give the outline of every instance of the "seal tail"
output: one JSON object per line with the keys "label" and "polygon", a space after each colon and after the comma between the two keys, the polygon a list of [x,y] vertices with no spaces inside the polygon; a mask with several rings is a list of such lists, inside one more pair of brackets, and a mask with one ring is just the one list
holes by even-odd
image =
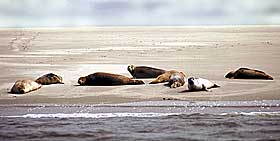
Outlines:
{"label": "seal tail", "polygon": [[141,80],[132,80],[134,81],[130,84],[133,85],[137,85],[146,84]]}
{"label": "seal tail", "polygon": [[267,75],[267,80],[273,80],[273,77],[269,75]]}

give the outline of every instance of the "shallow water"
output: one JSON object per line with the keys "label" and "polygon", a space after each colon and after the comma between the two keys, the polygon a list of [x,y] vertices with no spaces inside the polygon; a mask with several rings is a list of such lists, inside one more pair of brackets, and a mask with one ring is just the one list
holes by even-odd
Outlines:
{"label": "shallow water", "polygon": [[185,102],[155,102],[133,103],[113,105],[25,105],[2,105],[0,109],[1,113],[0,122],[0,140],[95,140],[183,140],[280,140],[280,113],[278,101],[253,102],[209,102],[201,103]]}

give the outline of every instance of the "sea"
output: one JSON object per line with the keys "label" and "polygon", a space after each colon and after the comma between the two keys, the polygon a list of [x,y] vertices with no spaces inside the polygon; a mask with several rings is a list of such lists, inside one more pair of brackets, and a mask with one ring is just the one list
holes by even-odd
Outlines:
{"label": "sea", "polygon": [[164,101],[154,101],[136,102],[120,104],[38,104],[28,104],[0,105],[0,141],[13,140],[38,140],[43,141],[68,140],[90,140],[112,141],[119,140],[144,141],[148,140],[153,141],[182,141],[188,140],[192,141],[207,140],[219,141],[220,140],[244,140],[248,141],[263,140],[280,140],[280,101],[276,100],[250,101],[179,101],[168,100]]}

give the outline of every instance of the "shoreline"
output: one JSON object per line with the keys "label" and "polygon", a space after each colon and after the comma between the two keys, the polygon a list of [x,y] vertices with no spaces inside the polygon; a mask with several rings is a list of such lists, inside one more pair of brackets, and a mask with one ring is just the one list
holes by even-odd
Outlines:
{"label": "shoreline", "polygon": [[113,115],[120,114],[136,115],[140,114],[175,114],[180,115],[185,114],[190,115],[195,114],[226,115],[265,115],[280,115],[280,109],[279,100],[264,100],[260,101],[155,101],[133,102],[118,104],[52,104],[0,104],[0,110],[1,112],[0,117],[22,117],[27,116],[32,118],[33,116],[38,117],[48,117],[61,116],[66,118],[70,116],[81,117],[86,117],[91,116],[102,115],[107,116],[107,114]]}

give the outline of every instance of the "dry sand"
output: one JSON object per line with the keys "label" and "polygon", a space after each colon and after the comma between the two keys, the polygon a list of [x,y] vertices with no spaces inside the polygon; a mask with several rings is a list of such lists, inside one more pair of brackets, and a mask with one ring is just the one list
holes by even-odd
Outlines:
{"label": "dry sand", "polygon": [[[104,27],[41,29],[37,28],[29,29],[0,29],[0,104],[50,103],[117,103],[152,100],[161,100],[164,98],[173,98],[183,100],[208,100],[212,101],[221,100],[280,100],[280,26],[234,26],[232,27]],[[196,76],[208,79],[222,86],[216,89],[212,89],[212,92],[194,92],[182,93],[186,88],[185,86],[177,89],[171,89],[160,84],[154,85],[147,84],[152,79],[145,79],[146,85],[130,86],[112,86],[106,87],[84,86],[77,86],[77,81],[80,76],[84,76],[94,72],[101,71],[122,74],[130,77],[129,73],[126,69],[128,64],[143,65],[151,66],[166,69],[172,69],[184,71],[189,76]],[[64,77],[65,85],[55,85],[45,86],[39,90],[23,95],[17,95],[9,94],[10,89],[16,80],[25,78],[34,79],[51,71]],[[225,73],[240,67],[246,67],[259,69],[264,71],[273,76],[275,80],[271,81],[257,80],[229,80],[224,78]]]}

